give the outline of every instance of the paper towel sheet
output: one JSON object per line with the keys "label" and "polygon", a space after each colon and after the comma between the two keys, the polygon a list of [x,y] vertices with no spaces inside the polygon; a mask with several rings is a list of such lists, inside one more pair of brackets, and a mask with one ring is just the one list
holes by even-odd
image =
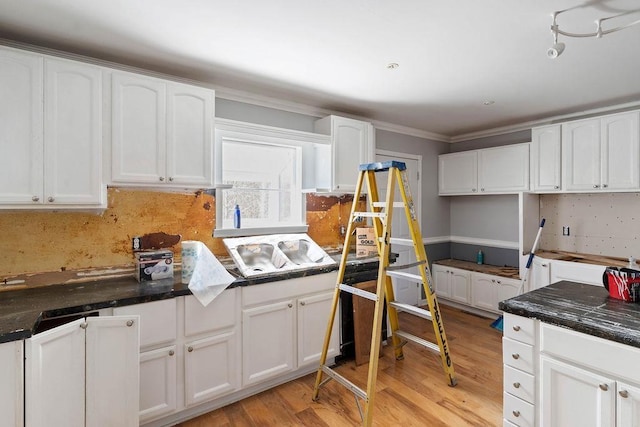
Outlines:
{"label": "paper towel sheet", "polygon": [[211,252],[206,245],[199,241],[184,241],[182,244],[182,259],[183,273],[182,275],[183,283],[188,283],[188,287],[192,293],[200,302],[205,307],[232,283],[235,279],[217,259]]}

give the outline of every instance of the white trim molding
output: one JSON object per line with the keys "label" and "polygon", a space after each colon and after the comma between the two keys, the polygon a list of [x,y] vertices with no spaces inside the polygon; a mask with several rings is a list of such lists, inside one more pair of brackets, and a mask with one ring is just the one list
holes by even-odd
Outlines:
{"label": "white trim molding", "polygon": [[519,242],[515,241],[507,241],[488,239],[475,238],[462,236],[450,236],[449,238],[452,243],[459,243],[493,247],[519,250]]}

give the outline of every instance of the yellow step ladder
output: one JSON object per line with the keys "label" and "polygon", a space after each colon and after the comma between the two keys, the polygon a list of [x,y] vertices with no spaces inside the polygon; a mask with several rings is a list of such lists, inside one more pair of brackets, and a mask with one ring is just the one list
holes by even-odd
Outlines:
{"label": "yellow step ladder", "polygon": [[[373,407],[381,338],[383,311],[383,304],[385,300],[392,333],[392,342],[397,360],[403,360],[403,347],[409,340],[439,354],[449,387],[457,384],[446,336],[435,293],[427,257],[420,232],[414,204],[409,188],[405,163],[397,161],[389,161],[360,165],[357,182],[334,294],[313,394],[313,401],[318,400],[319,390],[327,381],[333,379],[353,392],[364,426],[371,426],[373,417]],[[325,365],[332,330],[341,291],[375,301],[367,386],[365,391],[331,368]],[[343,283],[351,237],[355,229],[355,222],[363,218],[371,218],[375,232],[377,249],[380,258],[376,294]],[[403,208],[408,223],[416,258],[416,263],[396,266],[389,265],[392,214],[394,208]],[[428,305],[428,310],[395,301],[391,278],[393,276],[422,282]],[[400,330],[398,316],[399,310],[432,321],[436,339],[435,343]],[[385,202],[379,200],[375,173],[388,171],[388,179]],[[357,212],[357,203],[362,193],[362,188],[365,181],[368,189],[369,212]],[[402,202],[393,203],[396,184],[400,191]],[[397,271],[418,266],[419,275]],[[361,406],[359,398],[364,401],[364,414]],[[323,379],[324,373],[328,377]]]}

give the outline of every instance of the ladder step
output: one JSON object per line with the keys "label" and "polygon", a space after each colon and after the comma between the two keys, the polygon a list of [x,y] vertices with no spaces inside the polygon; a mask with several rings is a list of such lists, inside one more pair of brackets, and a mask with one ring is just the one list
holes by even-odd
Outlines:
{"label": "ladder step", "polygon": [[[421,260],[416,262],[407,264],[400,265],[388,266],[386,267],[386,271],[389,272],[390,271],[401,270],[409,268],[426,264],[426,260]],[[420,281],[422,280],[420,277]]]}
{"label": "ladder step", "polygon": [[364,217],[381,218],[385,218],[387,217],[387,213],[383,212],[354,212],[353,217],[353,218]]}
{"label": "ladder step", "polygon": [[437,353],[440,354],[440,350],[438,345],[424,339],[403,331],[397,330],[395,334],[409,341],[413,342]]}
{"label": "ladder step", "polygon": [[[386,202],[374,202],[371,204],[375,207],[387,208],[385,207],[387,206]],[[393,202],[393,208],[404,208],[405,206],[404,202]]]}
{"label": "ladder step", "polygon": [[340,290],[342,290],[361,297],[377,302],[378,298],[377,294],[367,291],[351,286],[344,284],[340,284],[339,286]]}
{"label": "ladder step", "polygon": [[377,172],[386,171],[390,168],[396,168],[401,171],[406,170],[406,164],[403,162],[392,160],[391,161],[377,162],[365,164],[359,164],[359,171],[372,171]]}
{"label": "ladder step", "polygon": [[366,401],[368,401],[366,392],[341,375],[336,372],[332,369],[328,367],[323,365],[321,370],[330,377],[338,382],[347,388],[357,396],[361,398]]}
{"label": "ladder step", "polygon": [[412,305],[401,303],[395,301],[391,301],[390,305],[400,311],[406,312],[414,315],[428,320],[432,320],[432,314],[428,311]]}
{"label": "ladder step", "polygon": [[407,239],[390,237],[390,243],[393,244],[401,246],[414,246],[414,243],[412,239]]}
{"label": "ladder step", "polygon": [[387,276],[400,278],[414,280],[418,282],[422,282],[422,276],[414,274],[404,272],[394,271],[387,271]]}

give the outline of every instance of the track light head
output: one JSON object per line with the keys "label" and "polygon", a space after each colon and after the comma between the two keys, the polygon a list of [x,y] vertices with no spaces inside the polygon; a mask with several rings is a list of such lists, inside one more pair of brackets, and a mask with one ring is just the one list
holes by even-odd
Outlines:
{"label": "track light head", "polygon": [[554,59],[561,55],[565,48],[565,44],[563,43],[559,43],[555,42],[547,51],[547,55],[550,59]]}

